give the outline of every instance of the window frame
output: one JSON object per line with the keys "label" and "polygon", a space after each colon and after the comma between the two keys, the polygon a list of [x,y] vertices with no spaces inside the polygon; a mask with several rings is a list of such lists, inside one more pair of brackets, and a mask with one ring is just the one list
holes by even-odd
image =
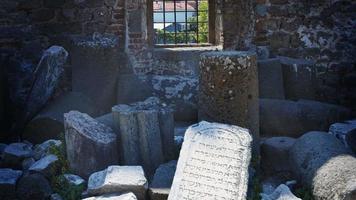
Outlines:
{"label": "window frame", "polygon": [[166,44],[155,44],[154,40],[155,40],[154,24],[153,17],[154,12],[153,9],[153,2],[156,0],[147,0],[147,26],[148,42],[151,47],[158,48],[164,48],[185,47],[202,47],[211,46],[215,45],[216,38],[215,33],[215,0],[207,0],[208,2],[208,42],[206,43],[188,43]]}

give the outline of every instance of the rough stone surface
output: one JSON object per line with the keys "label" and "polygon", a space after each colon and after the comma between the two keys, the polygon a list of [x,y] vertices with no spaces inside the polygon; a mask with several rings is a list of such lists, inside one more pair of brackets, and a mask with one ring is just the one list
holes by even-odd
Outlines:
{"label": "rough stone surface", "polygon": [[176,169],[177,161],[173,160],[165,164],[160,165],[156,170],[153,178],[152,181],[149,186],[149,195],[151,200],[166,200],[168,197],[173,180]]}
{"label": "rough stone surface", "polygon": [[113,119],[113,113],[107,113],[107,114],[100,116],[94,119],[101,123],[113,129],[118,136],[118,133],[115,127]]}
{"label": "rough stone surface", "polygon": [[136,196],[132,193],[127,193],[125,194],[109,194],[95,197],[91,197],[83,199],[84,200],[137,200]]}
{"label": "rough stone surface", "polygon": [[261,166],[265,174],[274,174],[280,172],[285,172],[290,171],[289,158],[289,151],[293,145],[295,143],[296,139],[288,137],[273,137],[264,141],[261,146]]}
{"label": "rough stone surface", "polygon": [[12,143],[6,147],[4,151],[3,156],[4,165],[7,166],[19,169],[22,167],[22,161],[26,158],[28,158],[32,156],[33,154],[32,147],[33,146],[28,144],[22,143]]}
{"label": "rough stone surface", "polygon": [[216,122],[226,123],[248,128],[250,129],[254,139],[254,152],[258,152],[259,144],[259,112],[258,99],[259,95],[258,90],[258,80],[256,54],[252,52],[222,51],[224,52],[215,52],[205,53],[201,55],[200,68],[200,73],[199,94],[198,96],[199,120],[204,120]]}
{"label": "rough stone surface", "polygon": [[28,170],[36,161],[34,158],[30,157],[31,158],[27,158],[23,160],[22,165],[22,169],[24,170]]}
{"label": "rough stone surface", "polygon": [[315,101],[301,100],[297,102],[293,101],[273,99],[260,99],[260,113],[261,135],[276,136],[281,136],[298,137],[307,132],[315,130],[327,131],[330,125],[338,121],[342,121],[350,117],[351,111],[344,107]]}
{"label": "rough stone surface", "polygon": [[293,171],[302,182],[312,188],[313,195],[317,199],[352,199],[355,197],[356,187],[355,188],[356,174],[355,168],[356,162],[356,158],[351,155],[348,155],[349,151],[345,148],[343,144],[333,136],[325,132],[309,132],[298,139],[293,146],[290,152],[290,156],[291,166],[293,167]]}
{"label": "rough stone surface", "polygon": [[68,112],[72,110],[77,110],[77,111],[89,114],[91,116],[98,116],[98,111],[97,107],[93,101],[84,95],[80,93],[76,92],[69,92],[60,96],[53,101],[49,104],[36,116],[29,123],[26,127],[24,132],[23,137],[28,140],[35,143],[40,143],[50,139],[58,139],[60,134],[64,132],[64,124],[63,114]]}
{"label": "rough stone surface", "polygon": [[63,198],[57,193],[53,193],[52,195],[51,193],[50,200],[63,200]]}
{"label": "rough stone surface", "polygon": [[0,169],[0,199],[15,199],[16,197],[16,183],[23,173],[22,171],[9,169],[10,168],[4,168]]}
{"label": "rough stone surface", "polygon": [[34,163],[34,164],[31,165],[29,169],[32,172],[36,172],[40,173],[44,175],[48,178],[50,178],[56,175],[57,175],[59,168],[58,157],[55,155],[47,155]]}
{"label": "rough stone surface", "polygon": [[37,161],[38,160],[42,158],[48,154],[50,153],[50,149],[54,147],[60,147],[62,144],[63,143],[59,140],[55,140],[51,139],[35,146],[34,151],[34,157]]}
{"label": "rough stone surface", "polygon": [[48,181],[43,175],[37,173],[35,174],[29,174],[24,176],[19,180],[16,191],[18,199],[23,200],[33,199],[40,200],[44,200],[48,199],[53,192]]}
{"label": "rough stone surface", "polygon": [[259,97],[262,98],[285,99],[285,95],[283,78],[282,69],[279,59],[273,58],[275,59],[259,60],[258,63],[258,69],[259,91]]}
{"label": "rough stone surface", "polygon": [[75,173],[83,177],[88,177],[92,173],[96,171],[101,170],[112,164],[117,164],[119,159],[117,144],[117,137],[111,128],[99,123],[95,120],[86,114],[81,113],[77,111],[72,111],[64,115],[65,135],[67,155],[70,167],[73,171]]}
{"label": "rough stone surface", "polygon": [[[171,106],[174,110],[174,114],[175,120],[184,121],[197,121],[197,103],[198,81],[197,77],[188,77],[176,75],[120,75],[118,85],[118,95],[117,99],[119,104],[128,104],[134,102],[143,101],[149,97],[154,96],[158,97],[164,102]],[[132,93],[133,89],[137,92]]]}
{"label": "rough stone surface", "polygon": [[69,184],[79,186],[77,185],[81,185],[85,183],[85,180],[80,177],[80,176],[72,174],[65,174],[63,175],[65,179],[66,179]]}
{"label": "rough stone surface", "polygon": [[88,195],[100,195],[110,193],[116,193],[133,192],[139,200],[145,200],[146,191],[148,187],[148,183],[145,177],[144,172],[141,166],[109,166],[108,168],[102,171],[96,172],[92,174],[89,178],[88,183]]}
{"label": "rough stone surface", "polygon": [[331,125],[329,129],[329,133],[333,135],[343,142],[343,143],[346,147],[355,148],[352,138],[355,136],[352,136],[356,130],[356,121],[347,121],[344,123],[336,123]]}
{"label": "rough stone surface", "polygon": [[213,123],[203,121],[198,124],[191,126],[186,132],[175,175],[168,200],[183,199],[190,199],[194,200],[211,198],[218,199],[232,199],[239,200],[246,199],[248,182],[248,168],[251,156],[252,140],[248,130],[236,126]]}
{"label": "rough stone surface", "polygon": [[290,191],[289,187],[283,184],[282,184],[276,188],[273,193],[268,195],[266,194],[261,194],[262,200],[303,200],[297,197]]}

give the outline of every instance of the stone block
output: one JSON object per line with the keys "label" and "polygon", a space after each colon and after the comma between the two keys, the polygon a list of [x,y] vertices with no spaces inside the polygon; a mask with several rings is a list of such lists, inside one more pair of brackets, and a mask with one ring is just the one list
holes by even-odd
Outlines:
{"label": "stone block", "polygon": [[288,186],[284,184],[282,184],[276,188],[273,192],[273,193],[268,195],[266,194],[261,194],[261,200],[302,200],[294,195],[290,190]]}
{"label": "stone block", "polygon": [[113,114],[111,113],[107,113],[107,114],[100,116],[94,119],[101,123],[113,129],[116,133],[117,134],[118,134],[116,130],[115,129],[113,118]]}
{"label": "stone block", "polygon": [[91,197],[83,199],[84,200],[137,200],[136,196],[132,193],[128,193],[124,194],[108,194],[100,196],[95,197]]}
{"label": "stone block", "polygon": [[224,51],[218,52],[216,51],[202,54],[200,62],[200,75],[198,100],[198,109],[199,121],[203,120],[231,124],[245,127],[250,129],[254,139],[254,152],[259,152],[259,112],[258,99],[259,95],[258,88],[258,77],[256,55],[254,52],[242,51]]}
{"label": "stone block", "polygon": [[156,170],[153,178],[149,186],[149,196],[151,200],[167,200],[173,180],[176,169],[177,161],[174,160],[167,163],[160,165]]}
{"label": "stone block", "polygon": [[67,158],[69,162],[69,165],[73,172],[83,177],[88,177],[92,173],[99,170],[105,169],[108,165],[117,164],[119,160],[117,142],[117,137],[113,130],[105,125],[101,124],[86,114],[81,113],[77,111],[73,111],[64,114],[65,138],[66,142]]}
{"label": "stone block", "polygon": [[329,133],[333,135],[339,139],[345,146],[351,148],[351,149],[355,149],[356,147],[356,143],[353,142],[352,138],[356,136],[352,136],[356,130],[356,122],[355,120],[353,121],[347,121],[344,123],[335,123],[331,125],[329,129]]}
{"label": "stone block", "polygon": [[247,195],[248,179],[248,168],[251,158],[252,138],[248,130],[236,126],[214,123],[209,123],[204,121],[192,126],[187,130],[178,162],[172,186],[168,199],[173,200],[181,199],[196,200],[213,198],[214,199],[230,199],[241,200],[246,199]]}
{"label": "stone block", "polygon": [[17,169],[22,169],[22,161],[27,158],[29,158],[33,156],[32,145],[27,144],[23,143],[13,143],[5,147],[3,154],[3,165],[6,165],[4,166],[9,167]]}
{"label": "stone block", "polygon": [[96,172],[92,174],[89,178],[88,183],[88,191],[87,189],[89,195],[99,195],[111,193],[121,193],[130,192],[134,193],[139,200],[144,200],[146,196],[146,191],[148,187],[148,183],[145,177],[143,169],[141,166],[109,166],[108,168],[102,171]]}
{"label": "stone block", "polygon": [[7,168],[1,168],[0,171],[0,199],[15,199],[16,197],[16,186],[18,179],[22,176],[23,172],[19,170],[14,170]]}
{"label": "stone block", "polygon": [[258,63],[258,72],[259,86],[259,90],[260,98],[286,99],[285,98],[285,94],[284,90],[283,77],[281,65],[279,59],[269,59],[265,60],[259,60]]}
{"label": "stone block", "polygon": [[44,142],[35,146],[34,151],[34,155],[33,157],[37,160],[38,160],[44,157],[50,153],[51,148],[58,148],[62,146],[62,142],[59,140],[52,140],[52,139]]}
{"label": "stone block", "polygon": [[32,164],[29,169],[30,172],[39,173],[43,174],[45,176],[49,179],[57,175],[59,171],[59,161],[57,156],[55,155],[48,155],[44,157]]}
{"label": "stone block", "polygon": [[97,116],[98,112],[97,107],[93,101],[81,93],[77,92],[70,92],[64,94],[57,98],[49,104],[36,116],[28,123],[23,134],[23,137],[28,140],[35,143],[41,143],[47,140],[52,139],[58,139],[60,134],[60,133],[64,133],[64,121],[63,114],[68,112],[72,110],[77,110],[77,111],[89,114],[91,116]]}
{"label": "stone block", "polygon": [[297,140],[290,151],[290,160],[293,171],[302,184],[311,188],[315,199],[354,199],[356,192],[356,184],[355,186],[356,178],[356,158],[348,153],[349,152],[339,140],[332,135],[325,132],[308,132]]}
{"label": "stone block", "polygon": [[80,176],[73,174],[65,174],[63,175],[67,182],[71,185],[77,186],[82,185],[85,183],[85,180],[80,177]]}

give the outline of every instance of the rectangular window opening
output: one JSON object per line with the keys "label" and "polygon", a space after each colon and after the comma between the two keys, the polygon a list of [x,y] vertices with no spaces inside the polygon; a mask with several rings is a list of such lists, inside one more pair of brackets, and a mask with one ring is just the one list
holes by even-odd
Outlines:
{"label": "rectangular window opening", "polygon": [[208,0],[153,0],[153,18],[154,40],[155,45],[174,45],[178,46],[187,45],[209,45],[209,9]]}

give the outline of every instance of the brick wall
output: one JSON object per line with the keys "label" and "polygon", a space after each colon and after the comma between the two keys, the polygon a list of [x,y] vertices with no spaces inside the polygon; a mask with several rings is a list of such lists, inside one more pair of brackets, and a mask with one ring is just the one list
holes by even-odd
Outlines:
{"label": "brick wall", "polygon": [[315,1],[307,0],[256,0],[256,35],[254,43],[258,45],[268,45],[274,55],[282,55],[291,57],[312,59],[317,62],[317,74],[319,82],[318,87],[318,95],[321,100],[355,107],[356,95],[356,74],[355,70],[356,40],[356,2],[351,0],[319,0]]}

